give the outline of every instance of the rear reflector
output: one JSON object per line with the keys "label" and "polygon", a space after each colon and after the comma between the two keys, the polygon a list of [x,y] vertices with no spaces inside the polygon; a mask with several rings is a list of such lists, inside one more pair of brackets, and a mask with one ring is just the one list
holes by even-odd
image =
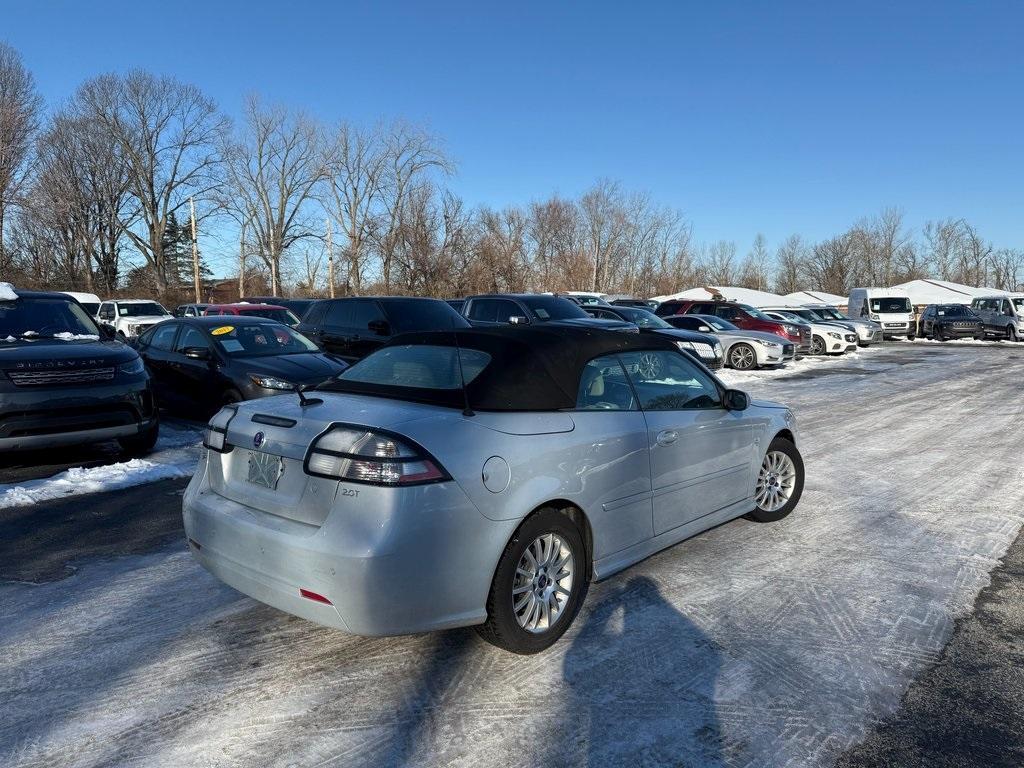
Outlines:
{"label": "rear reflector", "polygon": [[311,600],[329,605],[334,605],[331,601],[325,597],[319,594],[306,589],[300,588],[300,595],[303,597]]}

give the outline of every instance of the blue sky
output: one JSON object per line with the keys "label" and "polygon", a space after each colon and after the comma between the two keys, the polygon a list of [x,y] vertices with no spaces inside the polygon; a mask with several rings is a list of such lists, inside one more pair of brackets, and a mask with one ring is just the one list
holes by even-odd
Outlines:
{"label": "blue sky", "polygon": [[553,192],[575,196],[599,177],[609,177],[686,212],[700,241],[735,240],[743,254],[759,230],[774,244],[794,231],[816,240],[888,205],[901,206],[914,227],[933,217],[966,216],[999,246],[1024,247],[1024,42],[1024,3],[1010,2],[788,3],[709,2],[463,3],[59,2],[21,0],[5,4],[0,36],[20,50],[51,106],[67,97],[85,76],[139,66],[196,83],[234,115],[248,91],[300,107],[325,120],[403,117],[428,124],[444,138],[460,169],[451,185],[471,203],[525,203]]}

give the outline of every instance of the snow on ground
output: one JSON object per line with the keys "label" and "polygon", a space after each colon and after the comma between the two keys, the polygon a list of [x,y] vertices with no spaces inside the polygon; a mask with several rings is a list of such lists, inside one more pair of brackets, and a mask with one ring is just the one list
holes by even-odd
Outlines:
{"label": "snow on ground", "polygon": [[0,484],[0,508],[31,505],[45,500],[118,489],[169,478],[191,476],[199,456],[201,437],[199,429],[182,425],[162,423],[155,450],[146,457],[94,467],[74,467],[51,477],[14,484]]}
{"label": "snow on ground", "polygon": [[689,540],[592,587],[575,625],[557,645],[536,657],[513,656],[486,645],[467,630],[397,638],[358,638],[291,617],[236,594],[197,566],[179,544],[150,554],[86,562],[69,578],[40,585],[0,584],[0,764],[12,768],[115,765],[318,766],[602,766],[606,765],[825,766],[895,708],[911,679],[939,658],[958,617],[964,615],[1024,521],[1024,474],[1015,440],[991,440],[991,435],[1018,434],[1024,422],[1014,365],[1024,371],[1020,351],[963,346],[894,344],[744,382],[752,397],[784,401],[797,411],[808,478],[802,502],[792,516],[774,525],[737,520]]}

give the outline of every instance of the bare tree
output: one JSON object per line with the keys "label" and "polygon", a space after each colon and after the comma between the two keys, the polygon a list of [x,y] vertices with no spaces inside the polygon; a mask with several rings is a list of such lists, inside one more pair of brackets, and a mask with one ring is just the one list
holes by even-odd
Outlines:
{"label": "bare tree", "polygon": [[369,252],[367,246],[374,228],[374,220],[379,214],[389,157],[380,127],[369,131],[343,122],[335,130],[325,149],[324,162],[329,189],[328,206],[346,241],[345,249],[348,281],[352,292],[359,294],[368,271]]}
{"label": "bare tree", "polygon": [[137,203],[138,227],[123,221],[123,230],[146,259],[158,297],[164,298],[168,291],[168,267],[164,252],[164,236],[170,214],[179,212],[193,195],[198,202],[211,202],[222,185],[222,157],[219,151],[229,122],[218,111],[215,104],[197,88],[169,77],[136,70],[124,75],[108,74],[86,81],[76,97],[85,115],[102,126],[110,141],[124,157],[129,173],[129,190]]}
{"label": "bare tree", "polygon": [[623,195],[618,183],[607,179],[601,179],[580,198],[579,207],[586,248],[592,263],[592,277],[590,290],[599,291],[607,286],[612,265],[622,253],[626,232],[626,218]]}
{"label": "bare tree", "polygon": [[6,43],[0,42],[0,273],[5,272],[8,266],[4,242],[4,226],[7,213],[10,207],[17,202],[29,163],[33,137],[39,125],[39,114],[42,102],[36,91],[33,76],[25,67],[18,52]]}
{"label": "bare tree", "polygon": [[768,291],[770,258],[766,240],[763,234],[757,232],[751,250],[744,259],[740,266],[739,271],[738,284],[744,287],[762,291]]}
{"label": "bare tree", "polygon": [[775,292],[783,295],[795,292],[804,288],[817,289],[817,285],[803,286],[802,281],[806,273],[806,264],[809,256],[807,248],[799,234],[792,234],[776,250],[776,269]]}
{"label": "bare tree", "polygon": [[737,274],[735,262],[736,248],[735,243],[728,241],[719,241],[706,248],[702,256],[702,260],[706,274],[706,279],[712,286],[728,286],[735,285],[737,281]]}
{"label": "bare tree", "polygon": [[317,124],[302,113],[293,113],[281,106],[264,107],[256,96],[249,96],[245,109],[245,124],[239,137],[228,142],[224,150],[227,171],[226,206],[235,209],[237,218],[247,223],[258,253],[271,273],[271,291],[276,295],[280,288],[282,255],[298,240],[314,236],[313,223],[305,214],[318,186],[326,178],[321,135]]}
{"label": "bare tree", "polygon": [[1000,290],[1015,292],[1020,290],[1022,285],[1022,273],[1024,273],[1024,250],[1003,248],[995,251],[991,254],[993,287]]}
{"label": "bare tree", "polygon": [[376,224],[374,235],[381,262],[381,276],[385,293],[390,291],[392,267],[396,253],[407,233],[403,233],[403,215],[409,210],[406,205],[409,195],[421,184],[427,181],[431,171],[450,172],[453,165],[443,152],[437,137],[422,128],[401,121],[387,129],[385,143],[386,167],[381,186],[383,206],[383,212]]}

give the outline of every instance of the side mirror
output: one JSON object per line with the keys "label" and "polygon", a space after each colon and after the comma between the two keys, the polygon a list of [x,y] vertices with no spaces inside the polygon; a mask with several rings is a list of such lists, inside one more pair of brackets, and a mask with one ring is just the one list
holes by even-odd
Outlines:
{"label": "side mirror", "polygon": [[191,359],[200,360],[209,360],[211,356],[209,348],[205,347],[185,347],[182,354]]}
{"label": "side mirror", "polygon": [[372,332],[378,335],[385,336],[390,335],[391,331],[389,322],[385,320],[373,320],[368,323],[367,328]]}
{"label": "side mirror", "polygon": [[735,389],[727,389],[723,396],[723,404],[726,409],[732,411],[741,411],[746,410],[749,406],[749,397],[745,392]]}
{"label": "side mirror", "polygon": [[708,333],[713,332],[711,328],[705,325],[701,325],[698,330],[701,332],[705,332]]}
{"label": "side mirror", "polygon": [[524,316],[509,316],[509,323],[513,325],[528,324],[528,319]]}

